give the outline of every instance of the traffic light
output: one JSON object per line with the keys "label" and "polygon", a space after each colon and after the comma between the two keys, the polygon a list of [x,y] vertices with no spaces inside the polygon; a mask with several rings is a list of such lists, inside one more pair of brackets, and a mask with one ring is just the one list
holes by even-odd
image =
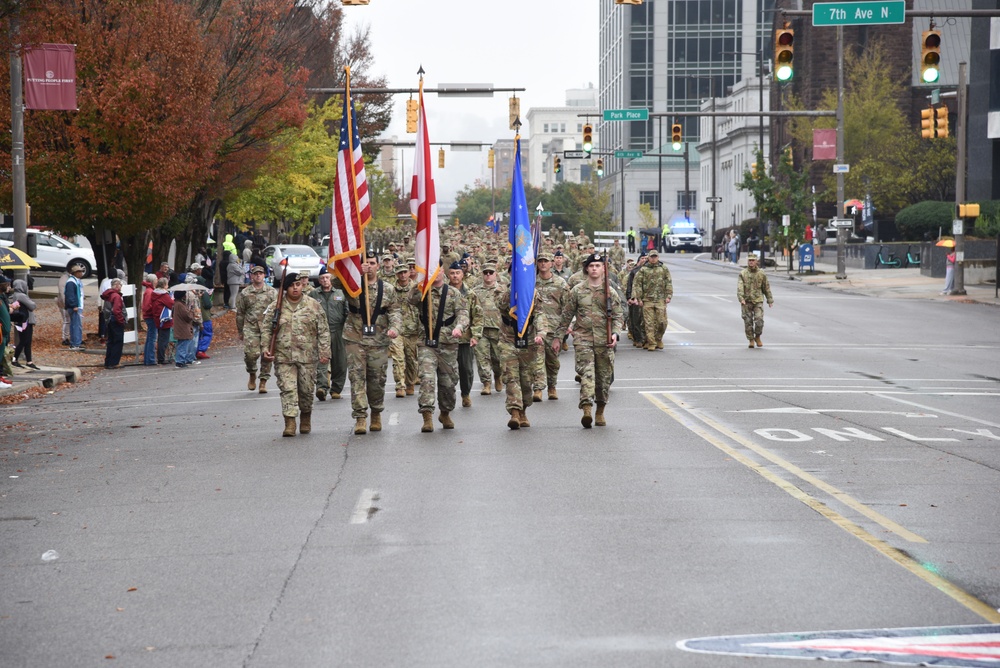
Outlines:
{"label": "traffic light", "polygon": [[624,4],[633,5],[642,5],[644,0],[615,0],[615,5],[626,5]]}
{"label": "traffic light", "polygon": [[941,32],[937,30],[932,29],[923,32],[921,40],[921,61],[920,65],[921,79],[922,83],[934,83],[938,81],[940,76],[941,42]]}
{"label": "traffic light", "polygon": [[438,168],[445,168],[445,152],[443,148],[440,148],[438,156]]}
{"label": "traffic light", "polygon": [[597,175],[600,177],[604,175],[604,160],[599,158],[597,161],[597,167],[596,165]]}
{"label": "traffic light", "polygon": [[682,126],[678,122],[671,125],[671,137],[672,147],[674,151],[680,151],[682,147]]}
{"label": "traffic light", "polygon": [[750,164],[751,170],[751,175],[753,179],[757,179],[758,177],[758,173],[757,164],[758,163],[754,162]]}
{"label": "traffic light", "polygon": [[418,109],[418,101],[413,99],[406,100],[406,133],[417,133]]}
{"label": "traffic light", "polygon": [[342,0],[342,4],[345,6],[363,6],[369,4],[370,0]]}
{"label": "traffic light", "polygon": [[561,157],[555,156],[553,162],[553,171],[557,174],[561,172]]}
{"label": "traffic light", "polygon": [[969,204],[958,204],[958,217],[963,219],[968,218],[972,219],[980,217],[980,205],[977,203],[971,203]]}
{"label": "traffic light", "polygon": [[511,97],[509,100],[509,129],[516,130],[515,126],[515,122],[519,120],[519,98]]}
{"label": "traffic light", "polygon": [[493,170],[495,163],[495,159],[494,150],[490,149],[488,152],[488,168]]}
{"label": "traffic light", "polygon": [[935,135],[934,129],[935,121],[935,111],[933,107],[930,107],[921,109],[921,138],[932,139]]}
{"label": "traffic light", "polygon": [[937,137],[949,137],[948,109],[947,106],[942,106],[935,109],[934,111],[936,118],[936,133]]}
{"label": "traffic light", "polygon": [[794,72],[794,31],[790,28],[788,23],[784,23],[784,27],[775,31],[775,54],[774,58],[775,68],[775,79],[780,82],[786,82],[792,79]]}
{"label": "traffic light", "polygon": [[591,124],[588,123],[583,126],[583,150],[588,154],[592,152],[593,148],[593,140],[592,133],[593,129]]}

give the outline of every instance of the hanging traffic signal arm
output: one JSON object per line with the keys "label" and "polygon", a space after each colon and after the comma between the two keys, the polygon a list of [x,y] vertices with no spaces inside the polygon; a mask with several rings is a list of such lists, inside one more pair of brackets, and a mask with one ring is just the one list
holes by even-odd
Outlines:
{"label": "hanging traffic signal arm", "polygon": [[788,23],[785,23],[783,28],[775,31],[775,53],[774,57],[775,69],[774,75],[776,80],[780,82],[786,82],[791,80],[794,74],[794,31],[790,28]]}

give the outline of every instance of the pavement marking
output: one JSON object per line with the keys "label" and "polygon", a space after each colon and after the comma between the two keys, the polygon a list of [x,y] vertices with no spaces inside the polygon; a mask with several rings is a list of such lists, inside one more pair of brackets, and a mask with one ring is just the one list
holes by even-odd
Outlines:
{"label": "pavement marking", "polygon": [[926,410],[932,410],[939,413],[950,416],[991,427],[1000,428],[1000,424],[945,410],[934,408],[913,402],[904,400],[894,396],[887,396],[891,393],[875,392],[874,396],[880,397]]}
{"label": "pavement marking", "polygon": [[[660,386],[624,386],[619,389],[645,390],[663,393],[680,392],[687,394],[723,394],[744,393],[757,394],[765,391],[771,394],[827,394],[831,395],[846,394],[870,395],[874,396],[893,395],[922,396],[996,396],[1000,397],[1000,390],[992,391],[933,391],[929,392],[908,390],[892,391],[887,392],[873,388],[853,390],[821,389],[817,390],[810,387],[750,389],[735,388],[725,389],[693,390],[681,387],[677,388],[664,388]],[[997,426],[992,423],[982,422],[990,426]],[[621,384],[616,382],[616,386]]]}
{"label": "pavement marking", "polygon": [[392,412],[389,417],[388,424],[391,426],[399,424],[399,412]]}
{"label": "pavement marking", "polygon": [[693,330],[691,330],[677,324],[675,320],[671,318],[672,319],[668,319],[668,325],[665,333],[697,333]]}
{"label": "pavement marking", "polygon": [[[725,443],[695,421],[693,409],[687,408],[690,417],[680,414],[651,393],[642,393],[647,399],[670,417],[708,442],[832,522],[837,526],[860,540],[984,619],[992,623],[1000,623],[1000,612],[938,575],[929,571],[917,561],[878,538],[790,482],[783,479]],[[667,396],[672,401],[678,403],[675,398]],[[704,419],[699,414],[698,419]]]}
{"label": "pavement marking", "polygon": [[837,413],[865,414],[886,415],[896,415],[908,418],[937,418],[938,416],[933,414],[909,412],[903,411],[884,411],[864,410],[842,409],[811,409],[800,407],[782,407],[780,408],[758,409],[740,409],[726,412],[735,413],[791,414],[802,415],[817,415]]}
{"label": "pavement marking", "polygon": [[379,500],[380,496],[378,491],[366,488],[362,492],[356,504],[350,520],[350,524],[360,524],[367,523],[371,517],[378,509],[374,504]]}
{"label": "pavement marking", "polygon": [[[740,444],[807,483],[825,492],[838,501],[909,542],[918,543],[928,543],[925,539],[870,508],[845,492],[807,472],[789,461],[745,438],[713,420],[703,413],[671,395],[664,393],[665,397],[678,407],[724,436]],[[641,393],[653,402],[654,397],[648,393]],[[661,410],[666,406],[660,403]],[[691,427],[682,422],[686,426]]]}

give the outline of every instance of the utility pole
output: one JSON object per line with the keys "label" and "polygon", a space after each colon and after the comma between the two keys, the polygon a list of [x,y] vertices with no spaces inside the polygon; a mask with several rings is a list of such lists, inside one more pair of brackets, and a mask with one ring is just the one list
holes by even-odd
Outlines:
{"label": "utility pole", "polygon": [[625,232],[625,165],[623,162],[621,169],[621,231]]}
{"label": "utility pole", "polygon": [[[843,39],[843,26],[837,25],[838,86],[837,95],[837,137],[836,142],[837,164],[844,164],[844,62]],[[846,238],[848,233],[847,228],[838,227],[837,232],[837,269],[836,278],[840,280],[846,279]],[[845,207],[844,176],[843,172],[837,172],[837,217],[841,219],[845,218]]]}
{"label": "utility pole", "polygon": [[[25,158],[24,141],[24,113],[19,14],[19,10],[11,14],[10,31],[11,42],[10,63],[12,137],[12,171],[14,242],[14,247],[27,252],[26,213]],[[23,277],[26,272],[21,269],[16,275]]]}
{"label": "utility pole", "polygon": [[967,72],[967,62],[960,62],[959,67],[957,125],[957,163],[956,186],[956,217],[953,222],[953,228],[955,247],[954,287],[950,294],[965,295],[966,291],[964,287],[964,219],[958,216],[958,205],[965,202],[966,188],[966,138],[967,94],[966,80]]}

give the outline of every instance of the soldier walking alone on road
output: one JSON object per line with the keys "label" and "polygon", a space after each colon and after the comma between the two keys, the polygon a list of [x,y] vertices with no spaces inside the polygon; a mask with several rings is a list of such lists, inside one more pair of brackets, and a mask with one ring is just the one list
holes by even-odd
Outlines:
{"label": "soldier walking alone on road", "polygon": [[[621,304],[605,281],[605,261],[600,255],[592,254],[583,261],[588,277],[567,292],[564,300],[562,319],[552,344],[553,350],[560,350],[562,337],[568,330],[571,322],[575,319],[572,331],[576,373],[581,379],[579,407],[583,410],[582,425],[588,429],[596,422],[597,426],[606,426],[604,410],[609,398],[613,376],[615,349],[623,323],[623,310]],[[596,414],[592,414],[592,407],[596,402]]]}
{"label": "soldier walking alone on road", "polygon": [[670,303],[673,292],[671,276],[668,268],[659,262],[659,254],[655,249],[647,253],[647,263],[638,271],[633,283],[632,302],[641,307],[645,333],[645,350],[652,351],[664,348],[663,339],[667,326],[666,305]]}
{"label": "soldier walking alone on road", "polygon": [[454,429],[454,423],[450,416],[456,405],[455,385],[459,382],[458,347],[464,332],[469,329],[469,313],[466,298],[459,290],[451,288],[444,283],[443,272],[439,270],[425,299],[418,284],[409,293],[409,303],[419,306],[419,316],[423,329],[423,335],[418,346],[418,373],[420,380],[420,390],[418,400],[418,410],[423,416],[422,432],[432,432],[434,428],[432,420],[436,397],[440,411],[439,420],[445,429]]}
{"label": "soldier walking alone on road", "polygon": [[[366,426],[373,432],[381,430],[381,414],[384,409],[384,398],[390,341],[397,337],[402,325],[401,316],[394,289],[390,284],[378,278],[379,262],[374,252],[369,251],[362,268],[365,274],[361,294],[348,300],[348,315],[343,334],[345,340],[351,389],[352,415],[356,421],[354,433],[360,435],[366,433]],[[370,425],[366,425],[369,409],[371,413]]]}
{"label": "soldier walking alone on road", "polygon": [[284,421],[283,437],[295,436],[296,417],[299,417],[299,432],[305,434],[311,432],[311,418],[315,387],[317,363],[329,362],[330,336],[325,313],[317,300],[304,298],[297,273],[288,273],[282,282],[284,294],[276,323],[274,318],[277,305],[277,300],[268,305],[264,315],[264,322],[273,323],[276,329],[274,350],[264,350],[264,359],[274,362]]}
{"label": "soldier walking alone on road", "polygon": [[[236,303],[236,322],[239,339],[243,341],[245,367],[249,377],[247,389],[251,391],[258,388],[259,393],[266,393],[266,383],[270,376],[272,362],[261,357],[269,343],[270,333],[269,321],[264,318],[265,309],[276,299],[277,291],[265,283],[266,270],[261,266],[255,266],[251,271],[251,284],[238,295]],[[257,388],[257,361],[260,360],[260,384]]]}
{"label": "soldier walking alone on road", "polygon": [[740,272],[738,280],[737,297],[741,305],[742,315],[745,325],[745,334],[749,342],[748,348],[763,347],[761,337],[764,319],[763,314],[763,304],[765,297],[769,307],[773,307],[773,299],[766,274],[758,266],[758,255],[749,253],[747,260],[748,266]]}

